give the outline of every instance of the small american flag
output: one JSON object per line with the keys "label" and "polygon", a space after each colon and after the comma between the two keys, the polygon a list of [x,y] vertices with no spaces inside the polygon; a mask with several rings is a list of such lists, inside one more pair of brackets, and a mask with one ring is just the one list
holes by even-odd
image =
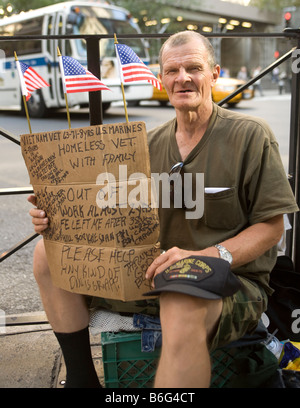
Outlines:
{"label": "small american flag", "polygon": [[17,60],[16,63],[19,74],[21,84],[22,94],[22,95],[26,96],[26,101],[28,101],[31,96],[32,92],[41,88],[50,86],[33,68],[22,62]]}
{"label": "small american flag", "polygon": [[78,61],[73,58],[65,56],[59,56],[60,61],[61,71],[63,79],[64,92],[66,93],[87,92],[103,90],[111,90],[95,76],[83,67]]}
{"label": "small american flag", "polygon": [[123,80],[122,82],[125,83],[139,81],[147,81],[160,90],[162,89],[161,83],[150,70],[141,60],[131,48],[123,44],[115,43],[117,56],[120,63]]}

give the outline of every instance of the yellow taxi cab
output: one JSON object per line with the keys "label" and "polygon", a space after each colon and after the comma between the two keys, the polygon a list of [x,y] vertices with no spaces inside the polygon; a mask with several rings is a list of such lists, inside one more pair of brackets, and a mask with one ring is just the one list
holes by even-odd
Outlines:
{"label": "yellow taxi cab", "polygon": [[[232,93],[245,83],[245,81],[233,78],[219,77],[216,84],[212,90],[212,97],[213,101],[217,103],[219,102]],[[227,103],[229,106],[233,106],[240,102],[241,100],[246,99],[252,99],[254,96],[254,92],[253,87],[250,87],[238,94]],[[156,100],[162,105],[166,105],[169,100],[167,93],[163,86],[161,92],[157,88],[153,87],[153,94],[151,100]],[[149,67],[156,77],[159,73],[159,64],[154,64],[149,66]]]}
{"label": "yellow taxi cab", "polygon": [[[219,77],[216,84],[212,89],[212,98],[214,102],[218,103],[226,97],[236,91],[240,87],[245,84],[245,81],[238,79],[233,78]],[[230,101],[226,102],[229,106],[233,106],[240,102],[241,100],[246,99],[252,99],[254,96],[254,91],[253,87],[249,87],[242,92],[233,97]]]}
{"label": "yellow taxi cab", "polygon": [[[162,90],[159,90],[155,87],[153,87],[153,94],[151,100],[159,101],[160,105],[164,106],[165,105],[169,102],[169,99],[166,91],[164,87],[162,85]],[[153,74],[154,74],[157,78],[160,72],[160,68],[159,64],[151,64],[150,63],[149,68]]]}

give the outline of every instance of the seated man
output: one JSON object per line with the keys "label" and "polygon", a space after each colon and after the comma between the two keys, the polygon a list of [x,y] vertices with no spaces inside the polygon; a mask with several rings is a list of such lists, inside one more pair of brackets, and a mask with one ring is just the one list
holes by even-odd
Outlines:
{"label": "seated man", "polygon": [[[171,36],[164,44],[160,53],[161,75],[163,84],[175,109],[176,117],[167,123],[149,132],[149,146],[152,173],[168,172],[175,164],[180,162],[181,174],[203,174],[206,191],[204,199],[204,216],[196,218],[187,216],[189,209],[172,205],[168,208],[160,207],[161,246],[165,251],[152,263],[146,274],[147,279],[153,279],[177,261],[190,256],[205,256],[223,259],[231,264],[232,271],[238,278],[241,288],[232,295],[214,299],[203,298],[184,293],[165,291],[159,296],[160,317],[162,330],[162,350],[155,381],[155,387],[210,387],[210,350],[229,343],[255,330],[261,315],[267,308],[267,296],[272,293],[269,283],[269,275],[276,261],[277,253],[277,244],[283,233],[283,214],[299,211],[282,165],[277,143],[269,127],[261,120],[231,112],[219,107],[212,102],[211,91],[219,76],[220,68],[215,61],[213,48],[207,39],[195,32],[183,32]],[[88,334],[89,314],[84,297],[53,286],[42,240],[37,243],[34,258],[34,271],[46,313],[63,351],[67,368],[67,387],[97,386],[98,382],[93,369]],[[37,233],[46,229],[49,221],[43,211],[37,208],[29,210]],[[35,199],[32,195],[28,200],[36,205]],[[210,188],[219,189],[212,193]]]}

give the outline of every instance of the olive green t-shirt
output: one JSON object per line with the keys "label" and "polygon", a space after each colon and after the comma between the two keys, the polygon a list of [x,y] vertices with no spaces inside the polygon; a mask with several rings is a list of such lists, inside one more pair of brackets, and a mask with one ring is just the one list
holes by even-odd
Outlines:
{"label": "olive green t-shirt", "polygon": [[[162,249],[168,249],[174,246],[185,249],[198,250],[214,245],[236,235],[242,230],[253,224],[267,220],[277,215],[295,212],[298,208],[283,167],[277,143],[273,134],[269,127],[263,120],[229,111],[214,104],[213,112],[207,130],[200,141],[183,162],[183,185],[185,173],[204,174],[204,212],[201,218],[186,218],[186,210],[182,208],[174,208],[172,202],[169,208],[159,208],[160,224],[160,241]],[[152,174],[168,173],[175,163],[182,161],[175,137],[176,125],[176,118],[148,132],[149,148]],[[269,274],[275,264],[277,255],[276,246],[254,261],[234,269],[235,273],[256,281],[270,294],[272,291],[269,287]],[[217,188],[223,191],[213,193],[208,188]]]}

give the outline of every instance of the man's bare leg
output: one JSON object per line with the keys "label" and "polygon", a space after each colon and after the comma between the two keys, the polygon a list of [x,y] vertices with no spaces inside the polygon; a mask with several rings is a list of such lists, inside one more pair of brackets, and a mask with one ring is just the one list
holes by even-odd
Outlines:
{"label": "man's bare leg", "polygon": [[163,293],[160,298],[161,310],[160,316],[162,328],[162,351],[160,360],[155,379],[155,388],[207,388],[210,384],[211,371],[210,356],[207,346],[207,342],[210,334],[214,332],[220,317],[222,309],[222,300],[217,300],[209,301],[186,295],[170,293]]}
{"label": "man's bare leg", "polygon": [[40,240],[36,246],[34,255],[33,268],[34,275],[40,290],[40,294],[44,309],[50,324],[55,332],[63,332],[65,333],[78,331],[88,326],[89,322],[89,313],[83,296],[78,294],[72,293],[59,288],[53,285],[52,282],[46,256],[43,240]]}
{"label": "man's bare leg", "polygon": [[66,366],[67,372],[66,387],[77,388],[99,388],[100,384],[94,366],[92,359],[88,328],[89,322],[89,313],[83,296],[69,292],[54,286],[52,282],[46,256],[43,240],[40,240],[35,248],[33,268],[34,266],[34,275],[38,284],[44,309],[62,350]]}

